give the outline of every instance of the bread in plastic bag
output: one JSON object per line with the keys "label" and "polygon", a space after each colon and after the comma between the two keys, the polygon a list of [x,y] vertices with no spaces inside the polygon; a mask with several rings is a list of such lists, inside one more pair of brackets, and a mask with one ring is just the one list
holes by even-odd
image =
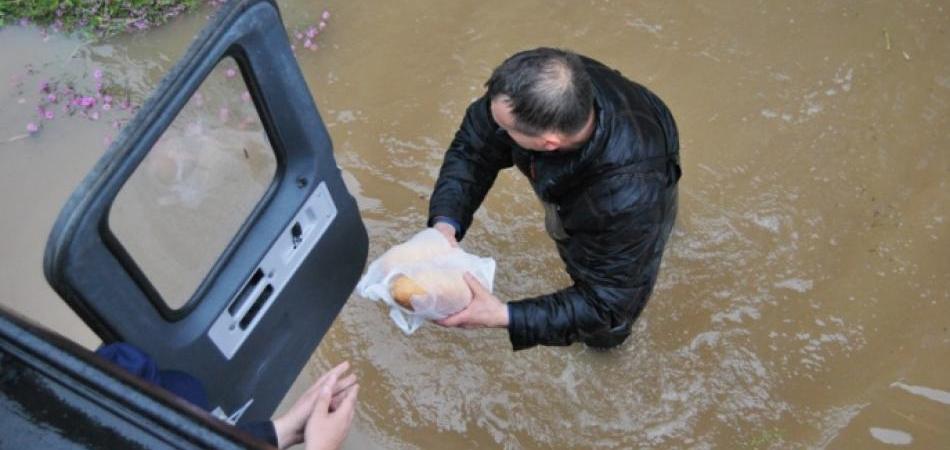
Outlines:
{"label": "bread in plastic bag", "polygon": [[[426,320],[441,320],[466,308],[472,299],[472,292],[463,278],[464,272],[470,272],[490,292],[492,287],[496,263],[492,258],[469,254],[459,247],[453,247],[440,232],[431,227],[418,233],[404,243],[394,246],[370,264],[357,286],[358,295],[368,299],[383,302],[390,307],[390,316],[399,328],[408,335],[414,332]],[[394,293],[406,296],[401,305],[394,297]]]}

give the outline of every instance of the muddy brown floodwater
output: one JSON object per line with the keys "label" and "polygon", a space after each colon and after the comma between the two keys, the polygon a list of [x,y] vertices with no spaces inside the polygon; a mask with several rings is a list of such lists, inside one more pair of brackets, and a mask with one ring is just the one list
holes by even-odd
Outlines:
{"label": "muddy brown floodwater", "polygon": [[[948,226],[950,219],[950,5],[940,1],[672,2],[649,1],[309,2],[301,0],[280,3],[288,28],[316,22],[324,6],[333,13],[328,27],[317,37],[318,51],[298,49],[300,63],[335,144],[336,155],[369,229],[372,258],[419,230],[424,225],[428,197],[446,148],[469,102],[480,95],[490,70],[513,51],[543,45],[571,48],[605,62],[650,87],[667,102],[679,123],[684,167],[678,220],[653,297],[626,344],[613,352],[593,352],[581,345],[513,352],[501,331],[456,331],[427,326],[408,338],[400,333],[380,305],[353,296],[291,391],[291,398],[318,373],[342,359],[352,360],[362,380],[359,414],[347,448],[904,448],[950,448],[950,257]],[[37,136],[11,141],[35,115],[35,83],[43,77],[66,76],[82,81],[97,66],[131,90],[133,99],[147,96],[206,20],[203,12],[154,31],[93,45],[16,26],[0,30],[0,103],[0,301],[92,348],[99,341],[45,285],[40,265],[46,236],[63,201],[104,150],[110,123],[75,117],[46,122]],[[496,294],[511,301],[557,289],[569,283],[553,245],[543,231],[542,211],[523,176],[509,170],[498,179],[464,244],[468,251],[497,258]]]}

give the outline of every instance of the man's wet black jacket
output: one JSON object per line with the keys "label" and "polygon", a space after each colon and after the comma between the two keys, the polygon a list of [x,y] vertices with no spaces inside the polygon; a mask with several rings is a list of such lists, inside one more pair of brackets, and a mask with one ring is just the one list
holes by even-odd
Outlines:
{"label": "man's wet black jacket", "polygon": [[596,129],[587,145],[572,152],[539,152],[521,149],[491,118],[489,99],[482,97],[469,106],[461,126],[447,152],[430,201],[429,226],[439,216],[455,219],[461,226],[456,238],[462,239],[499,170],[515,165],[528,177],[536,194],[548,207],[547,226],[574,284],[557,292],[509,303],[509,336],[515,351],[536,345],[567,345],[579,340],[596,347],[617,346],[629,336],[632,324],[643,308],[655,282],[663,250],[676,214],[677,196],[676,183],[680,175],[677,132],[674,119],[662,101],[645,88],[624,78],[620,73],[590,59],[584,60],[594,85]]}

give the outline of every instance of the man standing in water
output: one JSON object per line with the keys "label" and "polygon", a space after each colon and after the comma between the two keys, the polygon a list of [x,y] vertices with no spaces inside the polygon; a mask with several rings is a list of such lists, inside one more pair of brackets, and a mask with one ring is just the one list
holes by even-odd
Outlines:
{"label": "man standing in water", "polygon": [[428,225],[438,229],[453,243],[463,238],[499,170],[516,165],[528,178],[546,211],[545,228],[556,244],[574,285],[555,292],[506,304],[485,290],[472,276],[465,277],[475,296],[468,308],[439,322],[443,327],[506,327],[514,350],[540,345],[568,345],[579,340],[595,348],[619,346],[630,334],[632,325],[644,307],[657,277],[661,257],[675,218],[677,205],[677,182],[680,175],[677,130],[672,115],[660,99],[644,87],[596,61],[567,51],[545,47],[516,53],[496,68],[487,83],[487,93],[471,104],[445,156],[430,202]]}

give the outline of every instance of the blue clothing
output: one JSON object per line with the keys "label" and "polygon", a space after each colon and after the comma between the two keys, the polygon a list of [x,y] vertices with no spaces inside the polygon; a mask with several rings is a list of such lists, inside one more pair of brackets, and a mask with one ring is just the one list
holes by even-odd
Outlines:
{"label": "blue clothing", "polygon": [[[126,371],[154,385],[162,388],[206,411],[210,411],[210,405],[204,385],[198,378],[184,372],[175,370],[160,370],[154,360],[142,350],[130,344],[121,342],[102,345],[94,352],[99,356]],[[238,428],[265,442],[276,447],[277,443],[276,431],[271,421],[259,421],[237,425]]]}

